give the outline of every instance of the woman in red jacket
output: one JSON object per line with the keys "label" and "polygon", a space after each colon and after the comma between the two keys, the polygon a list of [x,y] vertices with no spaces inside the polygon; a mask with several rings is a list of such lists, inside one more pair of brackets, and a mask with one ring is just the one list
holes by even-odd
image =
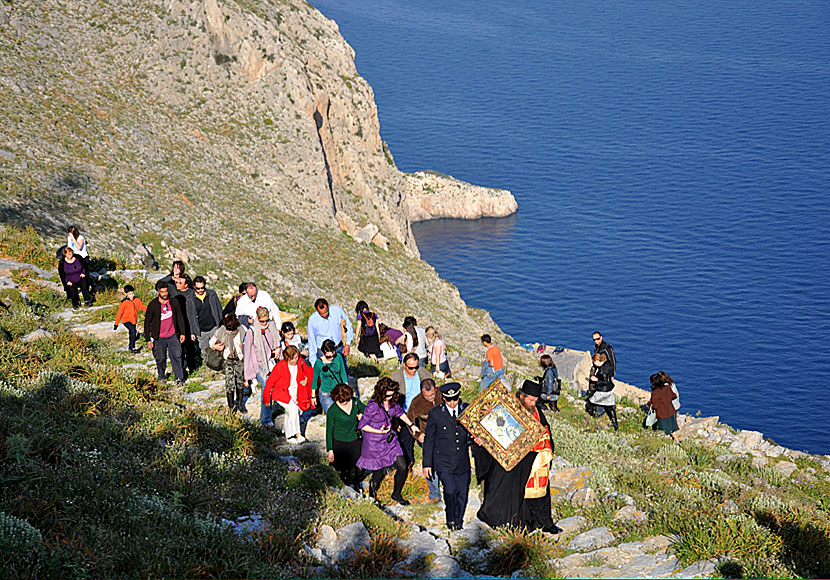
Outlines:
{"label": "woman in red jacket", "polygon": [[263,393],[263,402],[280,404],[285,410],[286,415],[283,430],[289,444],[297,444],[306,441],[304,434],[307,422],[314,413],[315,404],[312,395],[312,387],[313,371],[300,355],[299,350],[294,345],[288,345],[283,352],[284,359],[278,362],[268,377]]}

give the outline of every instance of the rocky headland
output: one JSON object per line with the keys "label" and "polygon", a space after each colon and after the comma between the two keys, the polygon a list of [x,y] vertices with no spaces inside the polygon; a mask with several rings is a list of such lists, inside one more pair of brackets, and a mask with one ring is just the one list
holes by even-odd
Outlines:
{"label": "rocky headland", "polygon": [[404,175],[408,188],[407,203],[410,221],[423,221],[445,218],[478,219],[484,217],[505,217],[516,212],[519,207],[511,191],[473,185],[433,171],[421,171]]}

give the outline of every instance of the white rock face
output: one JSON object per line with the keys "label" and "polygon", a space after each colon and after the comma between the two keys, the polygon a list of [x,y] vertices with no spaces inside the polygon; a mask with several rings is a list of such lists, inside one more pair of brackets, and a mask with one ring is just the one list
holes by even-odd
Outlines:
{"label": "white rock face", "polygon": [[475,219],[483,217],[504,217],[515,213],[519,207],[514,196],[508,190],[488,188],[474,185],[434,172],[422,171],[404,175],[408,190],[407,205],[410,221],[423,221],[442,218],[452,218]]}

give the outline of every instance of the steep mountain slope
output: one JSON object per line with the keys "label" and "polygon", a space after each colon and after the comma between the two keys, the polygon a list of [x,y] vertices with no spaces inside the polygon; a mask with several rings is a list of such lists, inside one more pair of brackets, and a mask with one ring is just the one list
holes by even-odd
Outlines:
{"label": "steep mountain slope", "polygon": [[67,225],[76,224],[88,235],[94,252],[153,258],[165,267],[173,256],[184,257],[195,271],[206,272],[224,290],[252,276],[276,294],[311,296],[324,293],[349,306],[364,297],[393,323],[409,312],[444,330],[451,343],[477,346],[477,334],[493,327],[488,315],[467,309],[454,287],[439,279],[433,269],[420,261],[409,225],[406,182],[381,139],[372,89],[355,71],[353,52],[339,34],[334,23],[300,0],[227,1],[129,0],[19,0],[0,3],[0,220],[33,226],[58,243]]}

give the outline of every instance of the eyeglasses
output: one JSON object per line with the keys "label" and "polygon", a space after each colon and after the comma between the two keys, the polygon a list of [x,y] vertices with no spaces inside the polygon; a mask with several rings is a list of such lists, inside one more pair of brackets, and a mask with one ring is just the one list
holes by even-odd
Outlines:
{"label": "eyeglasses", "polygon": [[418,365],[414,366],[405,365],[408,370],[413,370],[413,371],[418,369],[419,368]]}
{"label": "eyeglasses", "polygon": [[270,318],[265,318],[267,319],[259,319],[259,322],[264,324],[269,322],[270,320]]}
{"label": "eyeglasses", "polygon": [[601,337],[594,337],[593,340],[594,342],[598,342],[601,341]]}
{"label": "eyeglasses", "polygon": [[204,286],[202,287],[194,287],[194,290],[197,292],[201,292],[205,291],[205,287]]}

